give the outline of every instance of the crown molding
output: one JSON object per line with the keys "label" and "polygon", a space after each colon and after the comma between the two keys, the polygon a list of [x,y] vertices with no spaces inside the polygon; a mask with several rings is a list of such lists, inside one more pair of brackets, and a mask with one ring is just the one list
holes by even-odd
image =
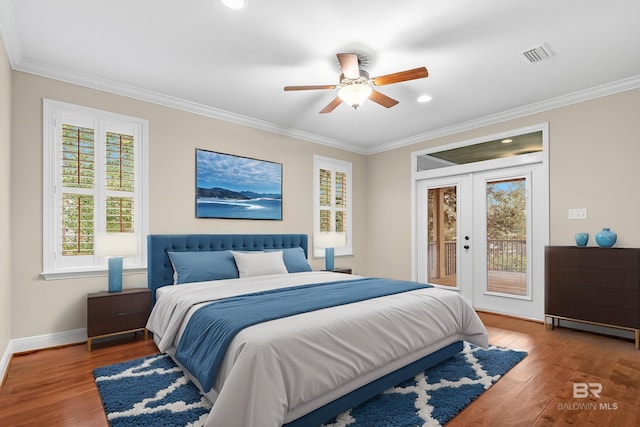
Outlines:
{"label": "crown molding", "polygon": [[[271,122],[257,119],[148,90],[76,71],[31,63],[27,61],[22,61],[12,68],[20,71],[83,86],[201,115],[285,136],[365,155],[370,155],[392,150],[446,136],[518,118],[633,89],[640,88],[640,75],[635,76],[557,97],[523,106],[405,138],[369,147],[346,143],[342,141],[295,129],[281,126]],[[14,56],[16,50],[12,50]]]}
{"label": "crown molding", "polygon": [[365,154],[370,155],[392,150],[446,136],[530,115],[570,105],[634,89],[640,88],[640,74],[631,77],[580,91],[508,110],[439,129],[371,147]]}
{"label": "crown molding", "polygon": [[315,134],[281,126],[271,122],[257,119],[164,94],[96,76],[67,69],[50,66],[45,66],[27,61],[23,61],[13,68],[23,72],[83,86],[152,103],[241,125],[250,127],[286,136],[333,147],[362,154],[366,154],[362,147]]}

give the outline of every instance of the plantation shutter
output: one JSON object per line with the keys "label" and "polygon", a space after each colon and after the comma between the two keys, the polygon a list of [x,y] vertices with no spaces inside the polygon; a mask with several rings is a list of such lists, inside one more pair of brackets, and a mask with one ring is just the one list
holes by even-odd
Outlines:
{"label": "plantation shutter", "polygon": [[[314,156],[314,169],[315,177],[314,182],[316,201],[314,232],[328,232],[333,231],[346,233],[347,237],[347,248],[336,248],[336,255],[352,254],[351,236],[351,213],[352,209],[351,202],[351,163],[318,156]],[[322,256],[324,252],[319,250],[314,250],[315,256]]]}
{"label": "plantation shutter", "polygon": [[61,141],[62,147],[62,172],[61,235],[61,252],[63,256],[94,255],[94,222],[95,194],[95,131],[91,129],[67,124],[63,124]]}
{"label": "plantation shutter", "polygon": [[336,232],[347,232],[347,204],[351,202],[347,198],[347,174],[344,172],[335,171],[335,209],[334,213],[335,217],[334,227]]}
{"label": "plantation shutter", "polygon": [[320,203],[319,217],[320,223],[320,231],[325,232],[331,231],[332,197],[332,171],[324,169],[320,169],[319,172],[320,187],[319,191]]}
{"label": "plantation shutter", "polygon": [[335,171],[322,168],[319,171],[320,192],[319,190],[320,204],[319,216],[320,223],[320,227],[319,231],[324,232],[332,231],[343,232],[347,232],[347,210],[348,206],[347,191],[348,188],[346,172]]}
{"label": "plantation shutter", "polygon": [[132,135],[125,135],[112,132],[106,132],[106,154],[105,158],[106,192],[107,196],[105,205],[106,232],[134,232],[134,196],[135,174],[134,139]]}
{"label": "plantation shutter", "polygon": [[106,232],[134,232],[134,172],[135,164],[133,136],[107,132],[103,142],[104,146],[105,177],[104,186],[106,196],[104,203],[96,203],[95,156],[95,130],[67,124],[62,124],[62,210],[61,214],[62,228],[61,252],[63,256],[94,255],[95,239],[95,204],[102,205]]}

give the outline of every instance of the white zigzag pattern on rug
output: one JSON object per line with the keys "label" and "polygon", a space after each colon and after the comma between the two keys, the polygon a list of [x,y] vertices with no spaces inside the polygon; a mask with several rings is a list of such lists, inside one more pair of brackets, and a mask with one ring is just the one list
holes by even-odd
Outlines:
{"label": "white zigzag pattern on rug", "polygon": [[[492,376],[488,375],[473,353],[483,349],[479,347],[472,348],[468,342],[464,342],[463,352],[466,360],[469,365],[475,372],[478,378],[474,379],[463,377],[456,381],[442,379],[438,383],[428,384],[424,371],[415,377],[416,385],[401,387],[394,387],[383,392],[383,394],[390,394],[394,393],[405,394],[415,393],[417,396],[415,403],[418,414],[424,422],[423,427],[441,427],[440,422],[432,417],[434,407],[428,403],[431,398],[429,392],[441,389],[446,387],[457,388],[464,385],[481,384],[485,390],[489,389],[502,375],[496,375]],[[336,422],[329,424],[325,424],[321,427],[346,427],[358,421],[351,416],[351,409],[336,417]],[[492,346],[490,347],[495,350],[502,350],[502,349]]]}
{"label": "white zigzag pattern on rug", "polygon": [[[112,412],[107,415],[109,420],[117,419],[115,418],[137,416],[143,414],[151,414],[167,410],[174,413],[185,412],[197,408],[203,408],[207,409],[207,413],[203,414],[200,418],[192,423],[187,424],[185,427],[190,427],[203,426],[208,415],[208,411],[212,406],[210,402],[203,396],[199,402],[192,404],[186,404],[184,401],[172,402],[168,404],[150,407],[149,404],[162,400],[180,387],[187,385],[189,381],[186,376],[182,375],[167,387],[158,391],[152,398],[148,398],[134,404],[130,410],[119,412]],[[168,369],[158,368],[148,369],[154,362],[160,359],[170,357],[164,353],[155,357],[149,358],[139,365],[130,368],[118,374],[107,376],[102,376],[95,378],[96,383],[101,381],[118,380],[127,377],[141,377],[153,375],[164,375],[182,371],[178,366]]]}

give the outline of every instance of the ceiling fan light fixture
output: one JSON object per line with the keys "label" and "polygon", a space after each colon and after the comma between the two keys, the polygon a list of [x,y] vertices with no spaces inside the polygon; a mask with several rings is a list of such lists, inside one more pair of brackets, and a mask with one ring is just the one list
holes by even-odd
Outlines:
{"label": "ceiling fan light fixture", "polygon": [[234,9],[241,9],[243,6],[244,8],[245,0],[222,0],[222,3],[229,8]]}
{"label": "ceiling fan light fixture", "polygon": [[339,98],[348,105],[356,108],[363,104],[369,97],[372,93],[372,89],[370,85],[365,83],[353,83],[341,87],[338,92]]}
{"label": "ceiling fan light fixture", "polygon": [[338,96],[320,111],[320,114],[330,113],[339,105],[344,103],[356,109],[368,99],[377,104],[387,108],[391,108],[400,102],[372,88],[375,87],[428,77],[426,66],[380,76],[370,79],[368,72],[359,68],[360,58],[356,53],[338,53],[337,58],[342,71],[338,85],[316,85],[294,86],[285,86],[283,90],[288,91],[325,89],[338,89]]}

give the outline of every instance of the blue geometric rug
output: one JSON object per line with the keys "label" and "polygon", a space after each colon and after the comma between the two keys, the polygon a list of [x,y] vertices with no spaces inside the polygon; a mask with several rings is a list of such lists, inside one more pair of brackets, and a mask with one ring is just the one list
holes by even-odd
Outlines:
{"label": "blue geometric rug", "polygon": [[[486,350],[465,342],[463,351],[451,358],[439,364],[331,420],[325,427],[378,427],[387,426],[402,427],[443,425],[454,417],[526,356],[526,352],[499,348],[492,346]],[[94,377],[111,427],[152,426],[203,426],[211,405],[166,354],[161,354],[94,369]]]}

